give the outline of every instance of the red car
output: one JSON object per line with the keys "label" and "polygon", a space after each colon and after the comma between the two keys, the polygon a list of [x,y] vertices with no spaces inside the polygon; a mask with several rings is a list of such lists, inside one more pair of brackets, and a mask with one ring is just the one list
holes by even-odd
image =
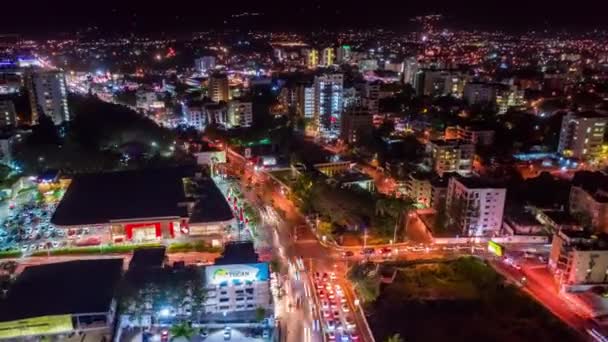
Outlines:
{"label": "red car", "polygon": [[383,254],[387,254],[391,253],[392,249],[391,251],[391,248],[387,247],[384,247],[379,251]]}
{"label": "red car", "polygon": [[169,339],[169,331],[167,330],[162,330],[161,333],[161,342],[167,342]]}

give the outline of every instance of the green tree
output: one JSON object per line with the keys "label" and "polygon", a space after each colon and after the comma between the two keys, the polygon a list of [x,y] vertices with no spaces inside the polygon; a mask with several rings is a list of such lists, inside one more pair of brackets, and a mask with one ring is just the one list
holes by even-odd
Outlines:
{"label": "green tree", "polygon": [[184,322],[180,322],[180,323],[175,324],[170,328],[171,338],[173,340],[174,340],[181,337],[190,340],[190,338],[194,336],[195,332],[195,329],[191,327],[188,323]]}
{"label": "green tree", "polygon": [[266,309],[262,307],[258,307],[255,311],[255,320],[258,322],[260,322],[266,318]]}
{"label": "green tree", "polygon": [[270,262],[270,267],[271,271],[276,273],[280,273],[282,269],[282,265],[280,260],[276,257],[274,257]]}
{"label": "green tree", "polygon": [[386,338],[385,341],[386,342],[403,342],[405,341],[401,338],[400,334],[397,333],[393,335]]}

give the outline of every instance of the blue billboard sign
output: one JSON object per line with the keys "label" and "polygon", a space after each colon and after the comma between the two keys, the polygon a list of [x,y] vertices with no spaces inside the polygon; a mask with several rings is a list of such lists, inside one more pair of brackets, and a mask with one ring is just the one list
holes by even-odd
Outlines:
{"label": "blue billboard sign", "polygon": [[221,265],[207,266],[205,269],[206,282],[210,284],[233,283],[237,283],[259,281],[267,281],[269,278],[269,270],[268,263],[254,263],[252,264],[241,264]]}

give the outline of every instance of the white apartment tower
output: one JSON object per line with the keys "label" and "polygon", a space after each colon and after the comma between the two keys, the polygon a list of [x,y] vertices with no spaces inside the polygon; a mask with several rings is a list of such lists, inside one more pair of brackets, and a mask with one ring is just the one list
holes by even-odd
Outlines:
{"label": "white apartment tower", "polygon": [[558,148],[558,153],[568,157],[572,157],[583,160],[592,158],[600,152],[604,139],[608,117],[594,112],[587,112],[583,113],[569,113],[562,118],[562,123]]}
{"label": "white apartment tower", "polygon": [[56,125],[70,120],[67,101],[67,92],[65,76],[63,72],[56,70],[48,70],[44,71],[37,71],[27,76],[27,85],[32,113],[32,123],[36,124],[40,115],[44,114],[50,117]]}
{"label": "white apartment tower", "polygon": [[491,183],[475,177],[466,178],[464,177],[454,177],[449,180],[446,199],[446,210],[451,221],[465,236],[492,236],[499,232],[502,225],[506,194],[506,188]]}
{"label": "white apartment tower", "polygon": [[324,74],[326,75],[316,76],[314,81],[315,93],[315,118],[318,122],[321,135],[328,138],[337,138],[340,133],[340,126],[341,116],[343,109],[343,74]]}

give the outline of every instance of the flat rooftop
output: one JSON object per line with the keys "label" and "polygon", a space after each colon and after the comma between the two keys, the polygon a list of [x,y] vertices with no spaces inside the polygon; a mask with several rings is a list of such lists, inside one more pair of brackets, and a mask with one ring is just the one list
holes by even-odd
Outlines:
{"label": "flat rooftop", "polygon": [[457,176],[453,177],[462,184],[469,189],[487,189],[485,188],[494,189],[505,189],[505,185],[496,180],[487,178],[477,177],[467,177]]}
{"label": "flat rooftop", "polygon": [[85,260],[56,263],[27,267],[18,277],[15,282],[9,289],[6,298],[0,302],[0,321],[7,321],[51,315],[107,312],[110,308],[116,286],[122,275],[123,259],[99,259],[97,260]]}
{"label": "flat rooftop", "polygon": [[224,196],[211,179],[206,178],[201,180],[197,181],[197,199],[193,208],[189,221],[190,224],[227,221],[234,218],[232,211]]}
{"label": "flat rooftop", "polygon": [[76,175],[72,181],[51,219],[52,223],[59,226],[65,226],[105,224],[113,220],[142,219],[165,217],[188,217],[186,207],[179,204],[187,202],[182,178],[190,176],[185,169],[178,168],[173,169],[157,169]]}

